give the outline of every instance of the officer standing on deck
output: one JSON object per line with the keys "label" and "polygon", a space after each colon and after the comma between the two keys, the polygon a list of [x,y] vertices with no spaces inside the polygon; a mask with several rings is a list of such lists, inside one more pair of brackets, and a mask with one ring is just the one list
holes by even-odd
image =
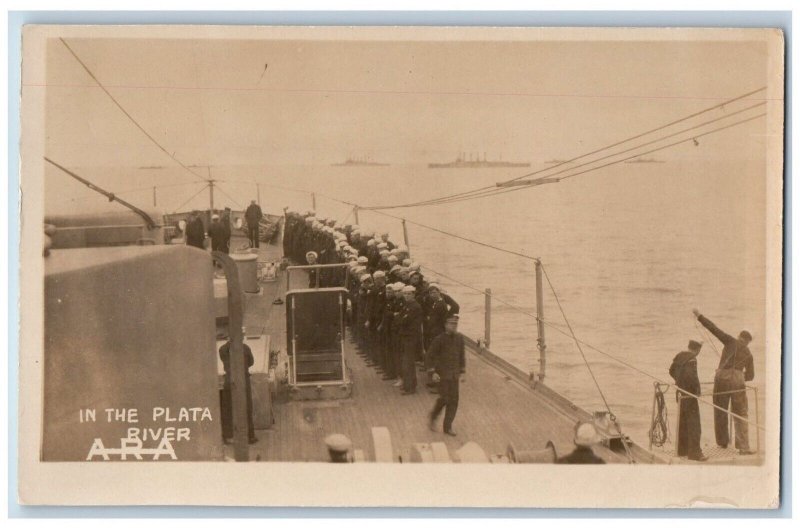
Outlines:
{"label": "officer standing on deck", "polygon": [[688,345],[688,351],[684,351],[675,356],[669,371],[677,386],[676,397],[680,404],[677,449],[678,456],[686,456],[689,460],[704,461],[708,459],[702,452],[700,445],[701,435],[701,427],[698,401],[696,397],[702,393],[697,368],[697,357],[700,352],[702,344],[691,339]]}
{"label": "officer standing on deck", "polygon": [[245,215],[248,228],[248,236],[251,248],[259,248],[259,224],[263,216],[262,210],[255,200],[251,200],[251,203],[246,210]]}
{"label": "officer standing on deck", "polygon": [[[231,339],[221,346],[219,350],[219,355],[224,367],[224,382],[221,397],[223,439],[227,442],[228,440],[233,438],[232,397],[231,391],[232,383],[232,376],[230,366],[230,355]],[[254,365],[254,357],[251,350],[247,344],[243,342],[242,346],[245,359],[245,369],[246,403],[248,426],[248,440],[249,444],[253,444],[258,441],[254,428],[252,394],[249,368]],[[241,332],[245,333],[244,327]]]}
{"label": "officer standing on deck", "polygon": [[714,413],[716,445],[726,449],[729,443],[728,414],[724,410],[728,410],[730,405],[733,413],[744,419],[734,417],[735,433],[735,445],[741,456],[755,453],[749,448],[748,415],[748,403],[745,382],[754,380],[754,367],[753,358],[748,346],[752,339],[751,333],[743,329],[736,338],[723,332],[694,308],[693,313],[701,324],[724,344],[714,381],[713,402],[716,407]]}
{"label": "officer standing on deck", "polygon": [[445,410],[443,429],[445,434],[455,436],[456,434],[452,427],[458,406],[459,398],[459,386],[461,379],[465,372],[465,346],[463,336],[457,332],[458,316],[454,315],[448,318],[445,325],[445,332],[437,336],[431,344],[428,353],[435,370],[434,379],[439,385],[439,396],[434,407],[429,416],[429,425],[431,430],[435,430],[435,423],[441,411]]}

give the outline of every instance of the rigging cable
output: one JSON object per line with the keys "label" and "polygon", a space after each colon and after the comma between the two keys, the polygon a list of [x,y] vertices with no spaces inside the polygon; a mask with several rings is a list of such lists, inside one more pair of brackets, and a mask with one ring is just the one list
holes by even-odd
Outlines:
{"label": "rigging cable", "polygon": [[[765,86],[694,113],[614,143],[592,151],[580,155],[546,168],[524,174],[507,181],[512,182],[558,168],[562,166],[620,145],[666,128],[681,122],[685,121],[716,109],[723,108],[727,105],[755,94],[766,89]],[[496,186],[486,186],[476,189],[436,198],[416,203],[386,206],[378,206],[366,207],[362,209],[389,209],[409,207],[420,205],[426,205],[443,200],[462,197],[483,191],[496,189]]]}
{"label": "rigging cable", "polygon": [[207,188],[208,188],[208,183],[201,188],[193,195],[183,203],[174,210],[173,213],[176,213],[192,200],[196,197]]}
{"label": "rigging cable", "polygon": [[224,195],[236,205],[240,207],[241,208],[243,208],[242,204],[238,202],[238,201],[231,197],[232,196],[223,190],[220,185],[215,186],[215,187],[218,191]]}
{"label": "rigging cable", "polygon": [[58,38],[70,53],[103,91],[131,122],[157,147],[170,158],[191,174],[203,181],[208,181],[196,173],[179,160],[165,148],[133,118],[133,116],[126,110],[100,81],[62,37]]}
{"label": "rigging cable", "polygon": [[630,463],[634,463],[635,461],[628,445],[628,439],[623,433],[615,415],[611,409],[606,398],[578,340],[561,304],[560,300],[550,279],[546,269],[540,260],[540,265],[553,294],[562,316],[579,351],[602,400],[609,414],[609,418],[614,425],[620,437]]}
{"label": "rigging cable", "polygon": [[[650,154],[718,132],[762,117],[766,116],[766,113],[762,113],[755,116],[748,118],[681,140],[647,151],[637,153],[628,157],[617,160],[598,166],[564,176],[558,179],[562,180],[594,171],[631,160],[644,155]],[[476,195],[460,198],[455,198],[432,203],[420,203],[419,206],[448,204],[480,198],[484,198],[522,190],[530,187],[534,187],[538,184],[531,184],[505,189],[498,189],[494,188]],[[367,209],[370,211],[374,211],[378,213],[384,213],[380,210],[376,209]]]}

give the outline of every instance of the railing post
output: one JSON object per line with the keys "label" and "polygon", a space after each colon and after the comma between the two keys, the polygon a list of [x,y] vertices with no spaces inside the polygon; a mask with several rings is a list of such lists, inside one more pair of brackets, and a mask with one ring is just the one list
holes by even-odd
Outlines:
{"label": "railing post", "polygon": [[542,267],[540,259],[535,259],[536,290],[537,318],[537,343],[540,359],[540,370],[538,376],[540,382],[544,381],[546,368],[546,348],[544,322],[543,292],[542,279]]}
{"label": "railing post", "polygon": [[316,197],[315,193],[311,193],[312,203],[312,208],[316,215],[316,208],[317,210],[316,201]]}
{"label": "railing post", "polygon": [[758,390],[755,386],[753,388],[755,404],[755,420],[756,426],[755,430],[756,432],[756,451],[759,455],[761,451],[760,439],[762,437],[760,436],[759,419],[759,413]]}
{"label": "railing post", "polygon": [[408,233],[405,219],[402,219],[403,234],[404,240],[405,245],[408,250],[409,258],[410,256],[410,247]]}
{"label": "railing post", "polygon": [[358,213],[359,209],[358,206],[354,206],[353,210],[354,214],[355,225],[360,225]]}
{"label": "railing post", "polygon": [[485,292],[485,317],[484,340],[485,348],[490,348],[491,332],[491,289],[486,287]]}

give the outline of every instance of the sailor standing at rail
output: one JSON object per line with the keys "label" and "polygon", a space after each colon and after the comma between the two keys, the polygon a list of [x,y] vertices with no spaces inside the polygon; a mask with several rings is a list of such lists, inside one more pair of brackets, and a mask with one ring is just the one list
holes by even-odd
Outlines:
{"label": "sailor standing at rail", "polygon": [[688,351],[684,351],[675,356],[669,370],[670,375],[675,381],[677,387],[676,396],[680,406],[679,415],[677,451],[678,456],[685,457],[691,460],[704,461],[708,459],[703,453],[700,445],[701,435],[701,427],[699,405],[696,397],[702,393],[697,368],[697,357],[700,352],[702,344],[691,339],[688,345]]}
{"label": "sailor standing at rail", "polygon": [[715,434],[717,445],[726,449],[729,443],[728,418],[726,411],[730,407],[732,412],[744,419],[734,417],[735,435],[735,445],[741,456],[755,453],[749,447],[748,416],[748,402],[745,383],[754,379],[754,364],[752,355],[748,347],[753,338],[748,331],[742,330],[736,339],[722,331],[695,308],[693,313],[700,323],[724,344],[719,364],[715,375],[713,393],[713,402],[717,407],[714,412]]}
{"label": "sailor standing at rail", "polygon": [[416,288],[409,285],[402,288],[404,303],[403,310],[399,317],[400,321],[400,331],[402,347],[402,375],[403,379],[402,394],[407,395],[415,393],[417,384],[415,360],[421,355],[422,345],[422,322],[423,318],[422,309],[414,296]]}
{"label": "sailor standing at rail", "polygon": [[395,299],[392,308],[392,316],[390,328],[390,352],[395,370],[396,381],[392,386],[401,387],[403,383],[402,379],[403,375],[403,357],[401,331],[401,321],[400,317],[403,311],[405,305],[405,301],[402,292],[404,285],[401,281],[396,281],[393,285],[393,289],[395,293]]}
{"label": "sailor standing at rail", "polygon": [[456,432],[452,428],[459,402],[459,385],[465,372],[465,345],[463,337],[457,330],[459,318],[456,314],[447,318],[444,332],[438,335],[431,344],[428,353],[435,371],[433,379],[439,386],[439,396],[429,416],[429,427],[435,431],[435,423],[441,411],[445,410],[443,429],[445,434],[455,436]]}
{"label": "sailor standing at rail", "polygon": [[245,215],[248,228],[248,236],[251,248],[259,248],[259,224],[263,216],[262,210],[255,200],[251,200],[251,203],[246,210]]}

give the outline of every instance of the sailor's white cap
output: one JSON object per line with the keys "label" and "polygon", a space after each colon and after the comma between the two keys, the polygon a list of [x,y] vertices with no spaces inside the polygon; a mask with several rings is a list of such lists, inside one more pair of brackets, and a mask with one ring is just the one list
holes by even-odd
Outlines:
{"label": "sailor's white cap", "polygon": [[362,283],[371,279],[372,278],[369,273],[365,273],[361,275],[360,275],[359,279]]}
{"label": "sailor's white cap", "polygon": [[412,262],[410,258],[404,258],[402,262],[403,266],[408,267],[412,264]]}
{"label": "sailor's white cap", "polygon": [[391,267],[390,272],[398,272],[401,270],[401,266],[396,264]]}
{"label": "sailor's white cap", "polygon": [[414,293],[416,290],[415,286],[407,285],[402,288],[402,292],[405,293]]}
{"label": "sailor's white cap", "polygon": [[385,272],[379,270],[379,271],[374,272],[373,277],[376,278],[384,278],[385,276]]}
{"label": "sailor's white cap", "polygon": [[401,292],[403,287],[405,286],[404,283],[398,281],[398,282],[393,283],[391,286],[395,292]]}
{"label": "sailor's white cap", "polygon": [[332,434],[327,436],[324,441],[327,447],[330,451],[337,452],[341,453],[348,452],[352,446],[351,440],[346,436],[342,434]]}
{"label": "sailor's white cap", "polygon": [[379,253],[380,256],[390,256],[389,251],[384,249],[385,250],[381,250]]}
{"label": "sailor's white cap", "polygon": [[309,251],[306,253],[306,257],[312,257],[312,256],[317,259],[318,255],[315,251]]}
{"label": "sailor's white cap", "polygon": [[574,443],[579,446],[590,446],[600,442],[600,437],[594,425],[588,422],[579,422],[575,428]]}
{"label": "sailor's white cap", "polygon": [[417,271],[415,272],[419,272],[421,267],[420,266],[418,263],[414,262],[412,262],[409,266],[410,270]]}
{"label": "sailor's white cap", "polygon": [[221,217],[217,214],[212,214],[212,220],[214,219],[218,219]]}
{"label": "sailor's white cap", "polygon": [[387,249],[388,247],[387,243],[383,242],[379,242],[377,245],[378,248],[381,249]]}
{"label": "sailor's white cap", "polygon": [[362,264],[367,263],[368,263],[369,259],[365,256],[361,256],[359,257],[358,258],[358,262]]}
{"label": "sailor's white cap", "polygon": [[398,258],[394,255],[390,254],[388,258],[388,260],[390,263],[395,262],[395,264],[398,260]]}
{"label": "sailor's white cap", "polygon": [[373,246],[377,243],[376,242],[374,238],[373,239],[369,239],[367,243],[368,246]]}

